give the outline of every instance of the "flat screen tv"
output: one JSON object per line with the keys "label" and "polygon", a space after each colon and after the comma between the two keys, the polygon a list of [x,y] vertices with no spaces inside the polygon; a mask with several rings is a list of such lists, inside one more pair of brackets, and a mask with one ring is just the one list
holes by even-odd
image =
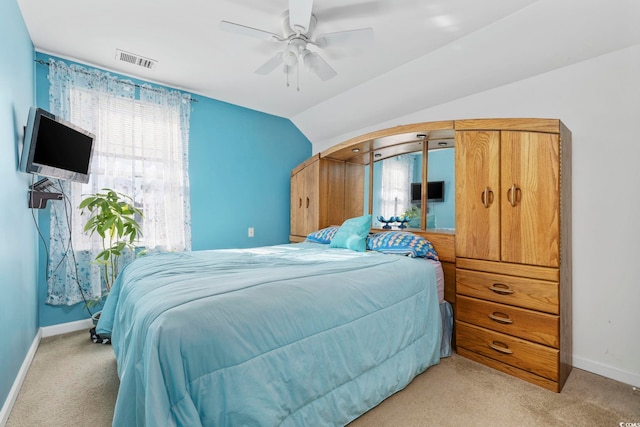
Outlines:
{"label": "flat screen tv", "polygon": [[[428,196],[428,202],[444,202],[444,181],[431,181],[433,182],[428,182],[428,186],[427,190]],[[421,202],[421,183],[411,183],[411,194],[412,202],[415,203]]]}
{"label": "flat screen tv", "polygon": [[21,171],[51,178],[55,178],[87,183],[89,178],[95,135],[40,108],[32,107],[29,112],[20,164]]}

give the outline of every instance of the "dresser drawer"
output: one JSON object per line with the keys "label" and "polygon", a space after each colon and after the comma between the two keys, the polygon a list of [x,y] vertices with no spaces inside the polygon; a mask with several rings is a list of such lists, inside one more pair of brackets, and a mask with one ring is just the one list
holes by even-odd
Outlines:
{"label": "dresser drawer", "polygon": [[456,320],[456,338],[457,346],[501,362],[535,374],[554,381],[558,381],[559,375],[559,350],[538,344],[462,322]]}
{"label": "dresser drawer", "polygon": [[472,298],[459,295],[456,307],[456,319],[462,321],[496,331],[501,332],[545,345],[557,348],[559,347],[559,316],[506,305]]}
{"label": "dresser drawer", "polygon": [[559,284],[554,282],[511,276],[467,270],[456,269],[456,293],[482,299],[546,312],[559,315]]}

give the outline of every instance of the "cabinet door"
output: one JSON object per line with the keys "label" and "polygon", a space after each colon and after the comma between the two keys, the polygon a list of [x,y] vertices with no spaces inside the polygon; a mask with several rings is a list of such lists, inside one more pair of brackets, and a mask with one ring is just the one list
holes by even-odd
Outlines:
{"label": "cabinet door", "polygon": [[304,236],[318,229],[319,228],[320,208],[320,161],[315,161],[304,168],[304,196],[302,201],[304,210]]}
{"label": "cabinet door", "polygon": [[503,131],[501,137],[502,191],[502,261],[553,267],[559,266],[559,209],[560,195],[559,142],[558,135],[529,132]]}
{"label": "cabinet door", "polygon": [[496,131],[457,131],[456,136],[455,160],[456,200],[456,256],[471,258],[500,261],[500,133]]}
{"label": "cabinet door", "polygon": [[302,170],[291,177],[291,191],[290,214],[290,234],[300,236],[304,236],[304,228],[305,212],[303,203],[304,195],[304,170]]}

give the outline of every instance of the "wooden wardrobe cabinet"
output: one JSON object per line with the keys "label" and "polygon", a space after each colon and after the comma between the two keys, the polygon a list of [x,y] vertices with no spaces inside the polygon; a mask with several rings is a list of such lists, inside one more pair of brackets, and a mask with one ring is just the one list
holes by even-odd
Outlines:
{"label": "wooden wardrobe cabinet", "polygon": [[456,339],[459,354],[557,392],[561,390],[571,369],[572,360],[571,331],[570,188],[570,133],[559,120],[533,120],[515,121],[483,120],[457,121],[455,138],[456,174]]}
{"label": "wooden wardrobe cabinet", "polygon": [[[294,242],[303,241],[309,233],[333,225],[340,225],[348,218],[362,215],[363,209],[363,190],[364,182],[363,167],[336,160],[320,158],[319,154],[312,157],[291,171],[290,236],[289,241]],[[351,194],[357,195],[345,200],[345,186],[350,189]]]}

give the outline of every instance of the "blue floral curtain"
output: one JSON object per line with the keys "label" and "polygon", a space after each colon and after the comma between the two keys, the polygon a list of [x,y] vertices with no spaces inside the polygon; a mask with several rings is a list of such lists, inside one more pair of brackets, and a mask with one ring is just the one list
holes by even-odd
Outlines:
{"label": "blue floral curtain", "polygon": [[[83,184],[60,180],[56,184],[65,195],[64,202],[51,203],[50,228],[50,260],[48,268],[48,290],[47,303],[54,305],[70,305],[104,296],[109,292],[101,276],[101,270],[93,258],[104,248],[98,236],[90,237],[82,232],[87,217],[81,216],[78,207],[83,196],[109,188],[133,197],[136,206],[143,211],[142,226],[143,236],[137,245],[149,251],[186,251],[191,249],[188,156],[189,123],[191,102],[190,95],[146,85],[139,86],[101,71],[50,59],[49,71],[50,91],[50,112],[96,135],[89,184]],[[121,268],[136,256],[130,252],[119,264]]]}

